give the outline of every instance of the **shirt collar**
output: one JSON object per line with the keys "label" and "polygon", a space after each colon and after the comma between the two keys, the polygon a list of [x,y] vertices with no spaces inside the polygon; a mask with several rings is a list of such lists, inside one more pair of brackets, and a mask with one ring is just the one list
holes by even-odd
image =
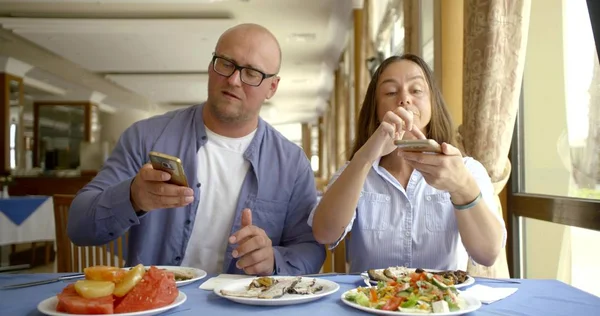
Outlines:
{"label": "shirt collar", "polygon": [[[373,170],[385,181],[391,184],[402,192],[407,192],[400,184],[397,179],[392,176],[386,169],[380,166],[381,157],[380,157],[374,161],[372,165]],[[409,180],[409,184],[412,182],[416,182],[421,176],[420,172],[414,169]]]}
{"label": "shirt collar", "polygon": [[[258,150],[262,143],[266,129],[266,123],[263,119],[259,117],[258,120],[258,126],[255,134],[251,142],[248,147],[244,153],[244,158],[251,162],[255,168],[257,164],[258,154]],[[194,123],[196,127],[196,135],[198,135],[196,142],[197,151],[201,147],[205,145],[207,141],[207,134],[203,118],[203,109],[206,103],[206,101],[196,106],[194,117],[195,117]]]}

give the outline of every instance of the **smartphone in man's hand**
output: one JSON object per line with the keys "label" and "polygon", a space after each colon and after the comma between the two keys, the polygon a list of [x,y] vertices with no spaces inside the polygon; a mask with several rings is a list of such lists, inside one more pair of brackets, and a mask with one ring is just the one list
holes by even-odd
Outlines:
{"label": "smartphone in man's hand", "polygon": [[163,171],[168,173],[171,175],[171,179],[166,182],[177,185],[189,187],[187,179],[180,159],[176,157],[162,153],[152,151],[149,154],[150,159],[153,169]]}

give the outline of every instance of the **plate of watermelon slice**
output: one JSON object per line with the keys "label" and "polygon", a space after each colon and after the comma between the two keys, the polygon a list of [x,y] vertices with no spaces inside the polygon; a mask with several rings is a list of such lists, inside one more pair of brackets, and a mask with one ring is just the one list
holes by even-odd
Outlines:
{"label": "plate of watermelon slice", "polygon": [[183,304],[187,299],[186,295],[178,290],[173,273],[162,270],[153,266],[146,270],[142,264],[124,272],[112,273],[112,268],[100,266],[85,271],[86,279],[69,284],[58,294],[44,300],[38,304],[38,311],[46,315],[63,316],[76,314],[81,315],[114,314],[125,316],[146,316],[159,314]]}
{"label": "plate of watermelon slice", "polygon": [[[166,306],[161,307],[142,311],[126,313],[119,313],[118,316],[146,316],[157,315],[164,312],[174,308],[184,303],[187,299],[186,295],[182,292],[180,292],[174,302]],[[38,311],[46,315],[55,316],[68,316],[75,315],[70,313],[57,311],[58,299],[57,297],[52,297],[43,301],[38,304]],[[90,312],[94,309],[88,309],[87,315],[92,315]],[[106,314],[112,314],[111,312]],[[89,306],[86,308],[90,308]],[[82,314],[78,315],[81,316]]]}

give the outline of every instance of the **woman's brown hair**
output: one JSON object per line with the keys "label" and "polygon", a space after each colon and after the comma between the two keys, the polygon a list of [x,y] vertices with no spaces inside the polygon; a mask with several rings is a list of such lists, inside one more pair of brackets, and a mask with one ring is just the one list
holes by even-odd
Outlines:
{"label": "woman's brown hair", "polygon": [[368,87],[358,118],[356,132],[356,136],[353,149],[349,158],[351,159],[354,155],[367,141],[371,135],[375,132],[379,125],[379,121],[377,117],[377,103],[376,99],[377,85],[381,75],[390,64],[404,60],[410,61],[416,64],[422,69],[429,88],[431,104],[431,120],[423,132],[427,138],[436,140],[440,144],[444,142],[455,146],[454,127],[449,113],[441,92],[435,81],[432,71],[424,60],[416,55],[408,53],[400,56],[392,56],[383,61],[373,75]]}

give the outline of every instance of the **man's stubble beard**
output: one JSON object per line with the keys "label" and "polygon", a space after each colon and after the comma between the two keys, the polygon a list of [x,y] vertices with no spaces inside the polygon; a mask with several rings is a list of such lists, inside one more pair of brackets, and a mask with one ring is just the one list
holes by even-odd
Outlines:
{"label": "man's stubble beard", "polygon": [[[246,121],[250,119],[250,113],[244,110],[243,106],[240,104],[223,104],[226,102],[220,101],[212,103],[208,103],[209,109],[214,117],[220,121],[226,123],[238,123]],[[234,114],[224,109],[228,107],[235,107]]]}

